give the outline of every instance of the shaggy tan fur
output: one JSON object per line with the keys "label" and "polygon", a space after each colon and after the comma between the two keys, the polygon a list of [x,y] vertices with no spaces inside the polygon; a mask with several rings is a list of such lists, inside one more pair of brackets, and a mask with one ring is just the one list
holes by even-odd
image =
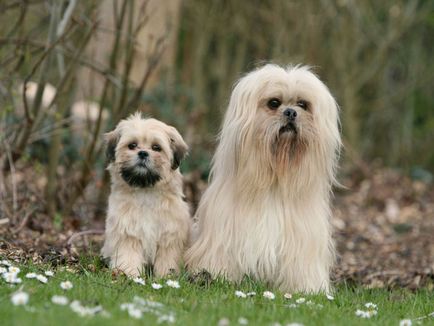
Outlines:
{"label": "shaggy tan fur", "polygon": [[[233,91],[223,124],[219,144],[212,163],[211,182],[199,205],[197,213],[197,237],[185,256],[189,269],[196,272],[205,269],[215,276],[222,275],[233,281],[240,281],[245,274],[264,281],[285,291],[297,291],[314,292],[329,290],[329,274],[335,255],[331,234],[329,201],[336,168],[341,141],[338,126],[338,107],[327,87],[306,67],[281,67],[269,64],[254,71],[239,80]],[[295,130],[285,130],[289,120],[284,111],[289,108],[295,110],[297,115],[294,121]],[[277,99],[281,105],[275,109],[270,109],[270,99]]]}
{"label": "shaggy tan fur", "polygon": [[[107,153],[111,161],[108,167],[112,183],[106,223],[105,240],[101,255],[110,259],[110,266],[132,276],[136,276],[140,274],[144,265],[153,265],[155,275],[162,276],[178,271],[188,239],[191,222],[188,205],[183,199],[182,176],[178,168],[179,162],[187,151],[187,146],[176,129],[154,119],[143,119],[138,113],[120,122],[114,131],[106,134]],[[139,158],[139,151],[145,151],[148,156],[144,161]]]}

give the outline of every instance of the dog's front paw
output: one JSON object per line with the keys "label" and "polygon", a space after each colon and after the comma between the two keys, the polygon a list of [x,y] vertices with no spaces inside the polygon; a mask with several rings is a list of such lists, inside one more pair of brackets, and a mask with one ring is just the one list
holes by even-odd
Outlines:
{"label": "dog's front paw", "polygon": [[154,266],[154,275],[160,278],[165,277],[172,275],[177,275],[179,272],[179,267],[176,265],[172,265],[163,263],[159,262],[161,263],[156,262]]}
{"label": "dog's front paw", "polygon": [[202,270],[202,271],[194,273],[189,276],[189,281],[194,284],[198,285],[202,287],[207,287],[212,283],[213,279],[211,273],[205,270]]}

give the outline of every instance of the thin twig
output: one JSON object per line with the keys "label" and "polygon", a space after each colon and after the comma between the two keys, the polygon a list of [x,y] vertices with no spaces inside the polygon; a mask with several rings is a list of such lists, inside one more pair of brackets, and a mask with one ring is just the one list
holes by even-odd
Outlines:
{"label": "thin twig", "polygon": [[69,249],[70,248],[75,240],[80,237],[85,235],[94,234],[104,234],[104,230],[96,229],[92,229],[90,230],[83,231],[76,233],[74,233],[67,241],[66,245]]}
{"label": "thin twig", "polygon": [[36,211],[36,208],[34,208],[29,211],[28,211],[19,225],[14,229],[10,231],[12,232],[10,233],[15,234],[22,230],[27,224],[31,215]]}

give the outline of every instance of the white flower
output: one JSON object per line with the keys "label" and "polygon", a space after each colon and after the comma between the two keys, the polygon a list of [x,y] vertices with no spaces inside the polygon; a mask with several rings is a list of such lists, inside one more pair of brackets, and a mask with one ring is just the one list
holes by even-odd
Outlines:
{"label": "white flower", "polygon": [[133,306],[128,308],[128,312],[129,316],[135,318],[135,319],[139,319],[142,318],[142,312],[141,310],[136,308]]}
{"label": "white flower", "polygon": [[290,323],[285,326],[305,326],[303,324],[299,323]]}
{"label": "white flower", "polygon": [[306,299],[304,298],[300,298],[296,300],[296,303],[301,304],[305,303]]}
{"label": "white flower", "polygon": [[120,308],[122,311],[127,310],[131,308],[134,308],[134,304],[130,303],[122,303],[120,306]]}
{"label": "white flower", "polygon": [[399,326],[412,326],[412,321],[409,319],[404,319],[399,322]]}
{"label": "white flower", "polygon": [[5,260],[1,260],[0,263],[0,265],[7,266],[11,266],[11,263],[9,261]]}
{"label": "white flower", "polygon": [[246,298],[248,296],[243,292],[238,290],[236,291],[235,292],[235,296],[242,298]]}
{"label": "white flower", "polygon": [[70,304],[70,308],[79,315],[83,317],[84,316],[92,316],[98,313],[99,313],[104,316],[105,315],[106,316],[109,314],[100,306],[90,307],[86,307],[81,305],[80,301],[76,300],[75,300]]}
{"label": "white flower", "polygon": [[228,318],[221,318],[218,322],[218,324],[216,325],[221,326],[226,326],[230,325],[230,322]]}
{"label": "white flower", "polygon": [[69,281],[65,281],[60,283],[60,287],[64,290],[69,290],[73,288],[73,284]]}
{"label": "white flower", "polygon": [[288,293],[285,293],[284,296],[285,299],[291,299],[292,298],[292,294]]}
{"label": "white flower", "polygon": [[335,299],[334,298],[332,295],[326,294],[326,298],[331,301]]}
{"label": "white flower", "polygon": [[11,273],[18,274],[20,272],[20,268],[14,266],[10,266],[9,268],[9,272]]}
{"label": "white flower", "polygon": [[256,294],[256,292],[249,292],[245,294],[248,296],[255,296]]}
{"label": "white flower", "polygon": [[6,273],[8,271],[7,268],[0,266],[0,274]]}
{"label": "white flower", "polygon": [[369,302],[365,304],[365,307],[369,309],[369,308],[373,309],[377,309],[377,305],[371,302]]}
{"label": "white flower", "polygon": [[140,277],[137,277],[133,279],[134,282],[138,284],[145,285],[145,281],[144,279]]}
{"label": "white flower", "polygon": [[169,314],[167,315],[163,315],[159,316],[158,321],[157,319],[157,323],[161,323],[165,322],[170,323],[174,323],[175,321],[175,316],[173,314]]}
{"label": "white flower", "polygon": [[12,295],[11,300],[14,305],[26,305],[28,302],[29,298],[29,294],[25,292],[19,291],[17,292],[16,292]]}
{"label": "white flower", "polygon": [[242,317],[241,316],[238,320],[238,324],[243,325],[248,325],[248,320],[246,318]]}
{"label": "white flower", "polygon": [[266,299],[274,300],[275,298],[275,297],[274,293],[273,293],[269,291],[265,291],[264,293],[263,291],[263,297],[268,298]]}
{"label": "white flower", "polygon": [[37,274],[35,273],[27,273],[25,276],[26,278],[31,279],[38,277],[37,276]]}
{"label": "white flower", "polygon": [[47,277],[43,276],[45,275],[38,274],[36,277],[37,281],[38,280],[42,283],[46,284],[48,281]]}
{"label": "white flower", "polygon": [[180,288],[180,285],[178,281],[174,280],[167,280],[166,283],[167,286],[174,288]]}
{"label": "white flower", "polygon": [[314,305],[314,303],[310,300],[306,302],[306,305]]}
{"label": "white flower", "polygon": [[17,284],[22,282],[21,278],[18,278],[16,273],[6,272],[7,273],[3,273],[2,276],[7,283]]}
{"label": "white flower", "polygon": [[359,309],[355,311],[356,316],[363,318],[370,318],[378,313],[377,312],[376,310],[371,310],[367,311],[359,310]]}
{"label": "white flower", "polygon": [[286,306],[289,308],[295,308],[299,307],[295,304],[293,303]]}
{"label": "white flower", "polygon": [[153,289],[158,290],[162,288],[163,286],[161,284],[157,283],[152,283],[151,286]]}
{"label": "white flower", "polygon": [[49,270],[47,271],[45,271],[44,274],[49,277],[50,277],[54,276],[54,272],[53,272]]}
{"label": "white flower", "polygon": [[54,295],[51,299],[52,303],[60,305],[67,305],[69,302],[68,298],[64,296]]}

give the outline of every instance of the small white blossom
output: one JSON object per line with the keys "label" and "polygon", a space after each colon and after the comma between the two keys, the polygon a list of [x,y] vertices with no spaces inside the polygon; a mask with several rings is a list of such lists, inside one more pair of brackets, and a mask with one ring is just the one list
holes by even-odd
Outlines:
{"label": "small white blossom", "polygon": [[37,274],[35,273],[27,273],[25,276],[26,278],[31,279],[38,277],[37,276]]}
{"label": "small white blossom", "polygon": [[296,304],[292,303],[286,306],[289,308],[297,308],[298,306]]}
{"label": "small white blossom", "polygon": [[221,326],[226,326],[230,325],[230,322],[228,318],[221,318],[218,322],[218,324],[216,325]]}
{"label": "small white blossom", "polygon": [[290,323],[285,326],[305,326],[303,324],[299,323]]}
{"label": "small white blossom", "polygon": [[0,266],[0,274],[6,273],[8,271],[7,268]]}
{"label": "small white blossom", "polygon": [[7,283],[16,284],[20,283],[22,282],[21,278],[18,278],[16,273],[6,272],[7,273],[3,273],[2,276]]}
{"label": "small white blossom", "polygon": [[157,319],[157,323],[161,323],[165,322],[170,323],[174,323],[175,321],[175,316],[173,314],[169,314],[167,315],[163,315],[159,316],[158,321]]}
{"label": "small white blossom", "polygon": [[285,293],[284,296],[285,299],[291,299],[292,298],[292,294],[288,293]]}
{"label": "small white blossom", "polygon": [[48,281],[47,277],[43,276],[45,275],[38,274],[36,277],[36,279],[42,283],[46,284]]}
{"label": "small white blossom", "polygon": [[296,300],[296,303],[301,304],[305,303],[306,299],[304,298],[300,298]]}
{"label": "small white blossom", "polygon": [[15,292],[11,297],[11,302],[15,305],[26,305],[28,302],[29,298],[29,294],[25,292],[21,291],[17,291],[19,292]]}
{"label": "small white blossom", "polygon": [[52,303],[60,305],[67,305],[69,302],[68,298],[64,296],[54,295],[51,299]]}
{"label": "small white blossom", "polygon": [[256,294],[256,292],[249,292],[245,294],[248,296],[255,296]]}
{"label": "small white blossom", "polygon": [[104,316],[104,315],[107,316],[108,315],[107,311],[106,313],[102,307],[103,306],[87,307],[83,306],[78,300],[74,300],[70,305],[70,307],[74,312],[83,317],[86,316],[93,316],[98,313]]}
{"label": "small white blossom", "polygon": [[73,284],[69,281],[65,281],[60,283],[60,287],[64,290],[69,290],[73,288]]}
{"label": "small white blossom", "polygon": [[166,283],[167,286],[174,288],[180,288],[180,285],[178,281],[174,280],[167,280]]}
{"label": "small white blossom", "polygon": [[326,298],[331,301],[335,299],[334,298],[332,295],[326,294]]}
{"label": "small white blossom", "polygon": [[269,291],[265,291],[264,293],[263,291],[263,297],[268,298],[266,299],[274,300],[275,298],[275,297],[274,293],[273,293]]}
{"label": "small white blossom", "polygon": [[236,292],[235,290],[235,296],[239,297],[240,298],[245,298],[248,296],[242,291],[237,290]]}
{"label": "small white blossom", "polygon": [[141,285],[145,285],[145,281],[144,279],[140,277],[137,277],[133,279],[133,283],[134,282]]}
{"label": "small white blossom", "polygon": [[377,312],[376,310],[371,310],[367,311],[359,310],[359,309],[355,311],[356,316],[363,318],[370,318],[378,313]]}
{"label": "small white blossom", "polygon": [[20,268],[14,266],[10,266],[9,268],[9,272],[11,273],[18,274],[20,272]]}
{"label": "small white blossom", "polygon": [[44,274],[49,277],[50,277],[54,276],[54,272],[53,272],[49,270],[47,271],[45,271]]}
{"label": "small white blossom", "polygon": [[404,319],[399,322],[399,326],[412,326],[412,321],[409,319]]}
{"label": "small white blossom", "polygon": [[162,288],[163,286],[161,284],[157,283],[152,283],[151,286],[153,289],[158,290]]}
{"label": "small white blossom", "polygon": [[309,305],[310,306],[315,304],[310,300],[309,299],[306,303],[306,305]]}
{"label": "small white blossom", "polygon": [[9,261],[5,260],[1,260],[0,263],[0,265],[6,266],[10,267],[8,266],[11,266],[11,263]]}
{"label": "small white blossom", "polygon": [[243,325],[248,325],[248,320],[246,318],[242,317],[241,316],[238,320],[238,324]]}
{"label": "small white blossom", "polygon": [[134,307],[134,306],[132,307],[131,307],[127,310],[130,317],[132,317],[136,319],[138,319],[142,318],[142,312],[141,310]]}
{"label": "small white blossom", "polygon": [[134,304],[130,303],[123,303],[120,305],[120,309],[123,311],[127,310],[131,308],[134,308]]}
{"label": "small white blossom", "polygon": [[365,304],[365,307],[368,308],[373,309],[377,309],[377,305],[371,302],[369,302]]}

